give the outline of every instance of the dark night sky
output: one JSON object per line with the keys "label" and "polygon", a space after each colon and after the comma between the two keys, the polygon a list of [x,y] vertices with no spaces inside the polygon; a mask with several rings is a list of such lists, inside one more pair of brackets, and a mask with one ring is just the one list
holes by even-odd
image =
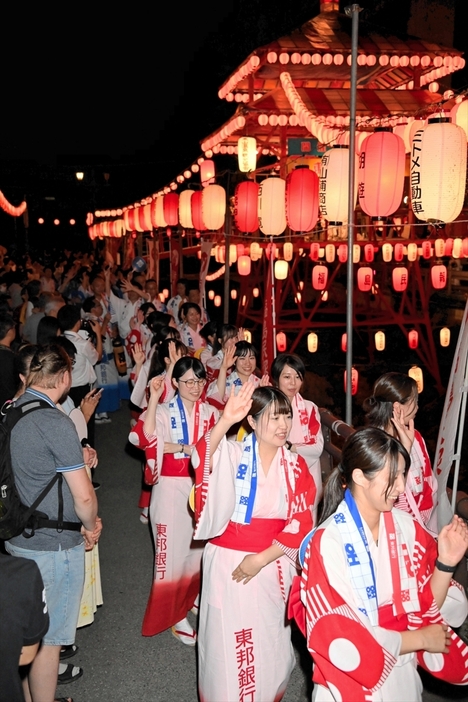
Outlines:
{"label": "dark night sky", "polygon": [[[291,31],[319,12],[319,0],[272,1],[258,0],[224,0],[216,3],[209,1],[187,4],[170,2],[148,5],[128,2],[124,12],[111,3],[77,4],[64,6],[20,5],[3,17],[0,47],[2,86],[2,137],[0,143],[0,189],[16,204],[26,193],[28,201],[38,207],[46,194],[54,195],[70,209],[76,195],[83,203],[92,189],[77,191],[73,175],[76,169],[93,170],[95,206],[118,207],[156,191],[200,155],[199,141],[228,118],[235,108],[217,98],[218,87],[229,74],[253,49]],[[375,21],[384,28],[403,31],[409,16],[409,0],[362,0],[362,18]],[[110,172],[109,186],[104,189],[103,172]],[[462,40],[456,36],[455,43],[458,49]]]}

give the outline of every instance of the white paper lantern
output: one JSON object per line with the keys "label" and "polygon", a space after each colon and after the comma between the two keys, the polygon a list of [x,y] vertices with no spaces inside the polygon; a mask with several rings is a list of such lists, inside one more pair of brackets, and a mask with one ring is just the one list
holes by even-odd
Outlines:
{"label": "white paper lantern", "polygon": [[261,232],[267,236],[274,236],[281,235],[284,231],[286,227],[285,200],[285,195],[286,181],[277,177],[268,177],[260,183],[258,206],[259,225]]}
{"label": "white paper lantern", "polygon": [[283,280],[287,279],[289,272],[289,267],[287,261],[283,260],[277,260],[274,264],[274,275],[277,280]]}
{"label": "white paper lantern", "polygon": [[164,217],[164,198],[165,197],[161,196],[156,198],[155,214],[156,226],[159,227],[166,227],[167,223]]}
{"label": "white paper lantern", "polygon": [[348,214],[348,187],[349,179],[348,175],[349,163],[349,148],[338,146],[327,151],[322,158],[319,187],[319,207],[320,215],[330,223],[342,223],[347,220]]}
{"label": "white paper lantern", "polygon": [[249,172],[255,170],[257,157],[257,148],[256,139],[253,137],[244,136],[239,138],[238,143],[238,158],[239,170],[242,172]]}
{"label": "white paper lantern", "polygon": [[226,193],[224,187],[214,184],[204,187],[202,194],[202,218],[208,230],[216,231],[221,228],[224,224],[226,208]]}
{"label": "white paper lantern", "polygon": [[448,118],[431,118],[425,130],[416,132],[412,145],[411,162],[411,185],[412,209],[417,218],[423,221],[452,222],[459,214],[463,205],[465,190],[467,158],[467,142],[465,133],[461,127],[451,123]]}
{"label": "white paper lantern", "polygon": [[308,335],[307,340],[308,351],[311,353],[315,353],[317,351],[318,345],[318,337],[316,333],[311,331]]}
{"label": "white paper lantern", "polygon": [[191,213],[191,199],[194,193],[194,190],[185,190],[181,192],[179,199],[179,219],[181,227],[185,229],[189,229],[193,228],[193,225]]}

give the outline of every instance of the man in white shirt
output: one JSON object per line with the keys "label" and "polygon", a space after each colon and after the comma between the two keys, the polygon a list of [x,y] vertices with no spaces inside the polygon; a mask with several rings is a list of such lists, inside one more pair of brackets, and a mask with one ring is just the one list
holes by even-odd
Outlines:
{"label": "man in white shirt", "polygon": [[143,291],[138,283],[133,283],[131,288],[126,294],[127,299],[119,299],[113,292],[110,285],[110,269],[106,273],[106,292],[110,300],[109,311],[112,314],[111,321],[113,323],[117,322],[121,338],[125,340],[131,330],[131,320],[136,317],[136,314],[143,300]]}
{"label": "man in white shirt", "polygon": [[169,299],[167,303],[167,312],[173,316],[178,325],[181,321],[179,318],[179,309],[182,304],[188,301],[187,295],[188,287],[188,279],[180,278],[177,282],[176,287],[177,295]]}

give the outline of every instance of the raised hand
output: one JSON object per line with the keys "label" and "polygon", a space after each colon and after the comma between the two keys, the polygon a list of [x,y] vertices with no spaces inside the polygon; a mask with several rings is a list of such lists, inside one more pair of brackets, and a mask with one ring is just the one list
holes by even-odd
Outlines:
{"label": "raised hand", "polygon": [[237,394],[236,396],[234,393],[236,388],[232,385],[230,394],[223,411],[223,421],[228,422],[232,425],[243,420],[249,411],[252,404],[252,395],[255,389],[254,382],[248,381],[247,383],[243,384]]}
{"label": "raised hand", "polygon": [[456,566],[462,559],[468,547],[468,528],[463,519],[455,515],[450,524],[443,527],[439,534],[438,541],[438,558],[441,563],[450,566]]}
{"label": "raised hand", "polygon": [[236,350],[235,343],[232,343],[231,339],[231,343],[227,342],[224,348],[223,362],[222,366],[226,371],[234,365],[236,357]]}
{"label": "raised hand", "polygon": [[260,380],[259,386],[262,387],[264,387],[271,386],[271,382],[268,374],[264,374]]}
{"label": "raised hand", "polygon": [[398,438],[407,451],[410,452],[414,441],[414,436],[415,432],[413,419],[409,419],[408,424],[405,424],[403,407],[400,406],[396,407],[394,403],[393,410],[393,415],[391,420],[397,432]]}
{"label": "raised hand", "polygon": [[149,384],[150,392],[150,399],[159,401],[159,397],[160,398],[164,389],[165,381],[164,376],[159,376],[152,378]]}
{"label": "raised hand", "polygon": [[141,344],[137,343],[135,343],[133,347],[133,357],[136,365],[142,365],[145,361],[146,357]]}
{"label": "raised hand", "polygon": [[175,341],[169,341],[168,345],[169,357],[171,365],[175,365],[176,362],[181,358],[182,358],[182,353],[181,349],[177,350],[176,346]]}

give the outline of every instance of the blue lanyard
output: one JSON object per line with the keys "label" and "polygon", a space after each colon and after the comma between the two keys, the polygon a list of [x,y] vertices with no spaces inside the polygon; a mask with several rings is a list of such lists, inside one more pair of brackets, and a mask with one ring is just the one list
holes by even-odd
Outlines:
{"label": "blue lanyard", "polygon": [[371,573],[375,591],[377,594],[376,580],[374,566],[367,539],[364,529],[360,513],[359,512],[355,501],[349,489],[346,489],[344,499],[347,505],[351,515],[357,527],[366,550],[368,556]]}
{"label": "blue lanyard", "polygon": [[257,442],[254,432],[252,435],[252,469],[250,491],[248,499],[248,503],[245,518],[246,523],[250,525],[256,495],[257,485],[257,461],[256,446]]}
{"label": "blue lanyard", "polygon": [[182,400],[179,394],[177,394],[176,399],[179,411],[181,422],[183,437],[183,439],[178,442],[183,445],[189,445],[189,439],[188,426],[185,411]]}

